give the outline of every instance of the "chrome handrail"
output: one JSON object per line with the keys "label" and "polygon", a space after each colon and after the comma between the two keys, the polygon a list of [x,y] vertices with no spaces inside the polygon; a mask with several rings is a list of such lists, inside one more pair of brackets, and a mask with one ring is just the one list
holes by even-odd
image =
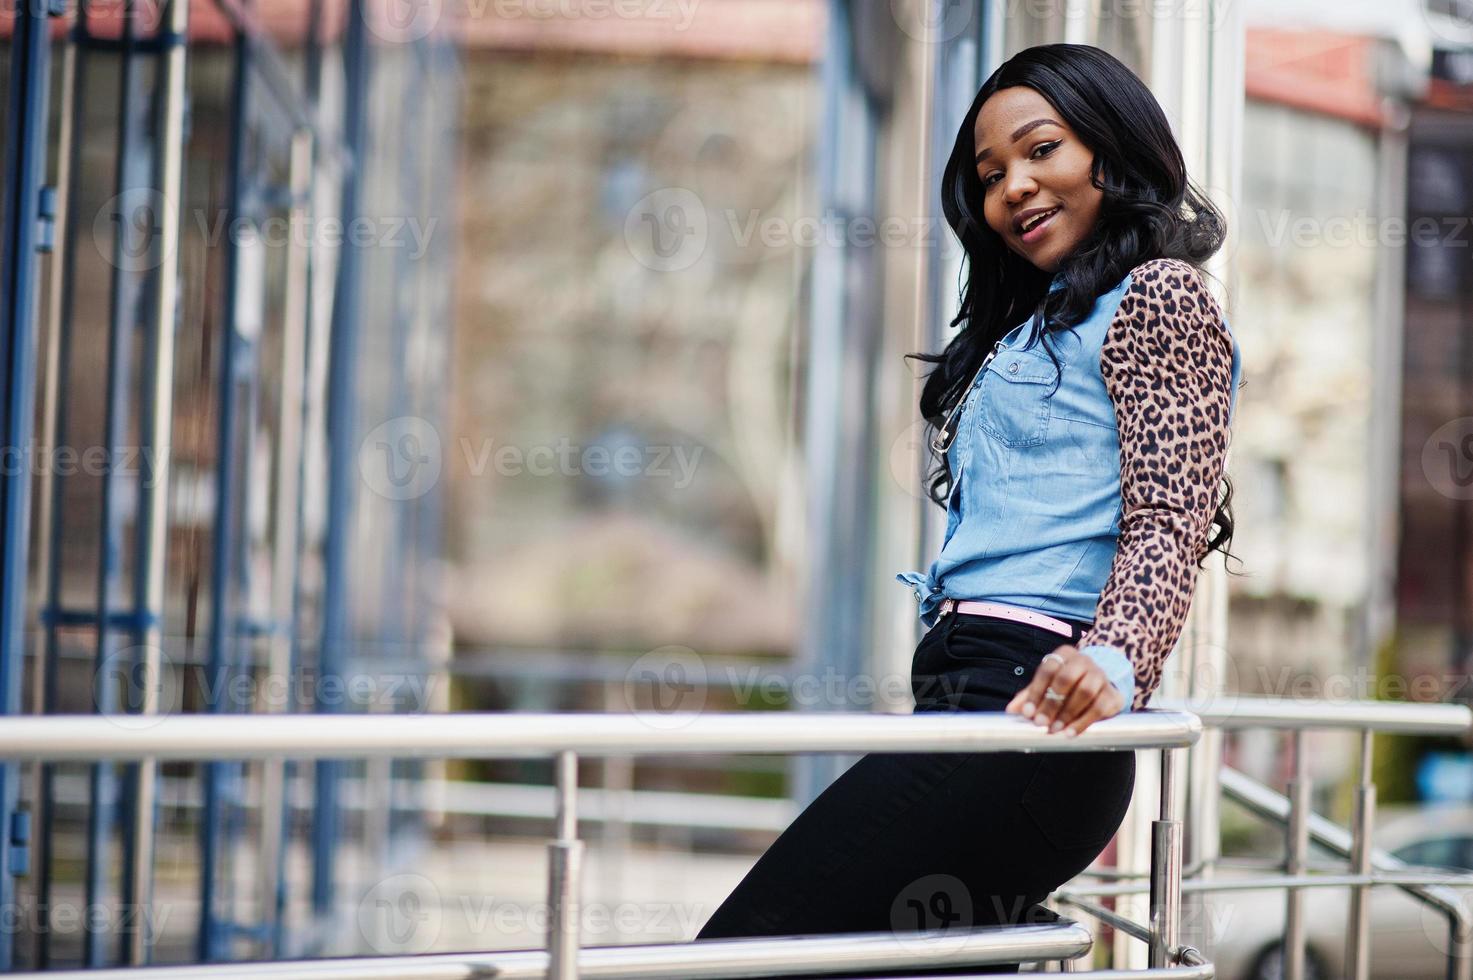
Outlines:
{"label": "chrome handrail", "polygon": [[1150,710],[1110,718],[1071,738],[1047,731],[1022,717],[998,712],[929,712],[896,716],[869,712],[778,713],[732,712],[534,713],[530,712],[342,715],[308,714],[244,715],[56,715],[0,718],[0,757],[49,761],[258,759],[281,756],[298,759],[387,757],[478,758],[549,757],[565,750],[601,756],[648,754],[961,751],[1067,752],[1131,748],[1165,749],[1189,746],[1201,736],[1201,722],[1191,713]]}
{"label": "chrome handrail", "polygon": [[[1192,713],[1146,710],[1105,719],[1074,738],[1051,733],[1023,717],[997,712],[761,714],[749,712],[489,713],[366,715],[61,715],[0,718],[0,757],[52,761],[390,757],[480,758],[553,756],[557,762],[556,836],[550,847],[549,903],[552,913],[545,953],[500,953],[492,975],[480,954],[390,958],[392,976],[461,977],[651,977],[656,947],[621,947],[599,954],[579,945],[577,916],[582,842],[576,838],[576,753],[606,756],[638,754],[957,751],[1077,752],[1143,748],[1160,750],[1163,787],[1174,782],[1174,750],[1193,744],[1201,736],[1202,722]],[[1031,925],[987,928],[996,949],[966,949],[966,960],[945,959],[948,943],[978,942],[977,931],[947,930],[935,936],[875,934],[906,947],[854,967],[875,968],[1073,958],[1091,948],[1089,931],[1065,919],[1069,942]],[[1178,937],[1182,822],[1172,816],[1172,793],[1162,793],[1160,819],[1154,822],[1149,936],[1153,969],[1172,966],[1181,954]],[[190,976],[373,976],[367,960],[336,962],[226,964],[187,968]],[[730,951],[703,970],[691,960],[712,955],[710,941],[679,946],[679,976],[750,976],[754,966],[734,967]],[[813,972],[833,972],[835,956],[852,954],[865,937],[851,936],[779,941],[784,956],[773,968],[792,973],[799,943],[824,944],[829,953]],[[128,969],[127,976],[181,976],[177,968]],[[1193,971],[1182,976],[1210,976],[1211,964],[1192,963]],[[515,972],[506,956],[523,955],[527,972]],[[626,967],[604,966],[600,956],[614,957]],[[88,970],[85,976],[95,978],[116,971]],[[428,972],[405,972],[416,962]]]}
{"label": "chrome handrail", "polygon": [[[1346,937],[1348,976],[1361,980],[1369,976],[1369,910],[1366,890],[1375,885],[1393,885],[1442,912],[1449,922],[1448,980],[1473,980],[1473,913],[1445,883],[1463,883],[1468,876],[1404,870],[1408,866],[1371,846],[1376,790],[1371,778],[1371,732],[1468,735],[1473,729],[1473,710],[1466,705],[1339,699],[1328,700],[1218,696],[1205,699],[1159,698],[1152,703],[1165,710],[1189,710],[1199,716],[1205,728],[1230,729],[1269,728],[1290,732],[1294,744],[1295,772],[1287,798],[1229,767],[1219,773],[1223,793],[1287,828],[1284,873],[1245,882],[1177,878],[1184,893],[1279,887],[1287,894],[1284,969],[1287,980],[1300,980],[1304,973],[1305,926],[1301,895],[1304,888],[1334,886],[1352,888],[1352,909]],[[1353,829],[1349,831],[1311,812],[1303,734],[1310,729],[1340,729],[1360,732],[1359,773]],[[1155,873],[1145,882],[1074,886],[1055,896],[1094,914],[1098,907],[1083,899],[1143,892],[1154,887]],[[1351,873],[1338,875],[1307,875],[1307,845],[1312,839],[1351,860]]]}
{"label": "chrome handrail", "polygon": [[1473,730],[1473,710],[1464,704],[1394,702],[1369,700],[1278,698],[1218,696],[1210,698],[1157,698],[1152,700],[1153,707],[1167,711],[1187,711],[1199,716],[1204,727],[1222,729],[1272,728],[1292,730],[1325,729],[1372,731],[1401,734],[1466,734]]}
{"label": "chrome handrail", "polygon": [[[1161,749],[1161,816],[1152,825],[1152,864],[1147,881],[1074,887],[1056,896],[1150,944],[1151,976],[1212,976],[1212,965],[1177,940],[1181,893],[1284,886],[1292,897],[1308,887],[1394,885],[1445,912],[1452,932],[1449,977],[1470,980],[1468,949],[1473,923],[1456,895],[1441,885],[1459,877],[1411,870],[1368,844],[1374,796],[1369,790],[1369,732],[1465,733],[1473,728],[1473,711],[1462,705],[1218,698],[1201,702],[1161,699],[1157,708],[1109,718],[1073,739],[1047,733],[1024,719],[999,713],[954,712],[883,716],[873,713],[778,714],[755,717],[751,712],[491,713],[342,716],[59,716],[0,718],[0,757],[43,760],[400,757],[470,758],[552,756],[558,761],[557,825],[549,887],[553,916],[546,952],[497,952],[497,976],[508,976],[506,956],[543,956],[528,976],[625,976],[599,965],[600,947],[580,947],[570,908],[576,901],[582,843],[576,838],[576,753],[599,755],[893,751],[1096,751],[1126,748]],[[1310,812],[1304,781],[1290,800],[1228,768],[1222,775],[1223,792],[1354,860],[1349,874],[1292,873],[1243,881],[1181,880],[1181,821],[1170,818],[1175,776],[1173,749],[1195,743],[1204,728],[1279,728],[1293,733],[1297,744],[1310,728],[1351,729],[1363,733],[1356,830],[1349,832]],[[259,975],[312,977],[372,975],[381,965],[396,976],[484,976],[483,954],[214,965],[187,969],[215,976]],[[1084,899],[1101,896],[1150,891],[1150,926],[1133,923]],[[937,963],[913,944],[899,960],[856,964],[856,969]],[[709,943],[618,948],[621,955],[662,957],[660,950],[711,949]],[[1353,969],[1364,975],[1366,944],[1353,916],[1349,939]],[[791,962],[808,939],[781,939],[788,972],[803,972]],[[680,966],[685,976],[723,977],[733,961],[726,955],[711,973]],[[862,935],[825,937],[832,948],[850,950]],[[1302,950],[1303,932],[1291,926],[1284,943]],[[1141,971],[1090,971],[1086,977],[1139,976]],[[1302,970],[1302,957],[1285,956],[1286,973]],[[660,976],[657,963],[641,960],[642,976]],[[146,970],[143,975],[179,976],[178,967]]]}
{"label": "chrome handrail", "polygon": [[[1420,883],[1392,882],[1395,886],[1420,901],[1441,911],[1448,918],[1450,938],[1448,980],[1473,980],[1473,915],[1458,894],[1440,883],[1445,879],[1429,873],[1419,875]],[[1263,817],[1281,823],[1287,821],[1292,801],[1243,773],[1229,767],[1222,767],[1220,783],[1224,794]],[[1357,834],[1319,815],[1310,813],[1306,822],[1310,839],[1342,857],[1353,858],[1358,845]],[[1397,871],[1408,866],[1385,851],[1366,845],[1371,867],[1386,871]],[[1350,941],[1359,945],[1359,936],[1351,936]],[[1351,930],[1357,928],[1357,922],[1352,919]]]}
{"label": "chrome handrail", "polygon": [[[921,964],[950,967],[1010,962],[1025,958],[1056,959],[1078,957],[1093,946],[1089,929],[1065,918],[1058,922],[1005,927],[990,926],[901,935],[882,932],[790,938],[744,938],[668,944],[634,944],[580,948],[577,966],[579,975],[590,980],[722,980],[771,974],[831,974],[836,971],[898,970]],[[45,974],[46,980],[309,980],[532,980],[554,975],[552,962],[545,950],[515,950],[502,952],[426,954],[308,960],[67,971]]]}

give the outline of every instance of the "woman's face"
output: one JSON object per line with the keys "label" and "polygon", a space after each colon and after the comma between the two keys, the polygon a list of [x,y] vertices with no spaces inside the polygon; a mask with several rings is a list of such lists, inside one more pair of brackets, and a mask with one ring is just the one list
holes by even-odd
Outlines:
{"label": "woman's face", "polygon": [[[983,186],[985,220],[1010,249],[1043,270],[1055,273],[1062,262],[1094,230],[1104,193],[1091,183],[1090,173],[1094,155],[1040,93],[1026,86],[1013,86],[996,91],[980,108],[975,129],[976,169]],[[1054,214],[1023,231],[1023,226],[1036,214],[1054,210]]]}

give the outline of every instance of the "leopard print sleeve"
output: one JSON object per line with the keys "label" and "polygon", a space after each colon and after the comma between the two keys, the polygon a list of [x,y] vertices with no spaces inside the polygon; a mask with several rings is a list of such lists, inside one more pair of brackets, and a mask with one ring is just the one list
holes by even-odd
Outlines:
{"label": "leopard print sleeve", "polygon": [[1123,654],[1133,670],[1134,690],[1130,710],[1143,709],[1161,680],[1165,662],[1181,633],[1191,602],[1199,561],[1205,554],[1229,442],[1234,372],[1233,340],[1216,301],[1193,266],[1179,259],[1156,259],[1136,267],[1102,344],[1100,368],[1115,410],[1119,434],[1121,515],[1117,550],[1098,602],[1094,624],[1080,640],[1079,647],[1110,648]]}

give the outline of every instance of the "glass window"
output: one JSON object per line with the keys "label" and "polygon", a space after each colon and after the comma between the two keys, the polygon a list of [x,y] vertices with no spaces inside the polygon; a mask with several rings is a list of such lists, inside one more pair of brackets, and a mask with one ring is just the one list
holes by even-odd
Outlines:
{"label": "glass window", "polygon": [[798,320],[806,265],[825,229],[811,217],[809,177],[819,82],[811,65],[627,60],[591,54],[536,52],[520,55],[471,49],[466,57],[462,294],[453,378],[455,431],[445,445],[451,479],[450,559],[459,571],[454,626],[464,653],[527,645],[559,651],[648,651],[673,642],[706,654],[789,654],[795,642],[797,553],[803,523],[795,457]]}
{"label": "glass window", "polygon": [[1425,866],[1467,870],[1473,870],[1473,837],[1461,837],[1434,838],[1407,845],[1393,852],[1394,856],[1407,863]]}

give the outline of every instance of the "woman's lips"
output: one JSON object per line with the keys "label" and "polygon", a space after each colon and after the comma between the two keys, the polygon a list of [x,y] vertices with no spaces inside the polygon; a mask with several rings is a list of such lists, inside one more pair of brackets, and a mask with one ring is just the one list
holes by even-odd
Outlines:
{"label": "woman's lips", "polygon": [[1028,231],[1021,234],[1020,239],[1024,244],[1032,244],[1044,235],[1062,209],[1057,207],[1054,211]]}

